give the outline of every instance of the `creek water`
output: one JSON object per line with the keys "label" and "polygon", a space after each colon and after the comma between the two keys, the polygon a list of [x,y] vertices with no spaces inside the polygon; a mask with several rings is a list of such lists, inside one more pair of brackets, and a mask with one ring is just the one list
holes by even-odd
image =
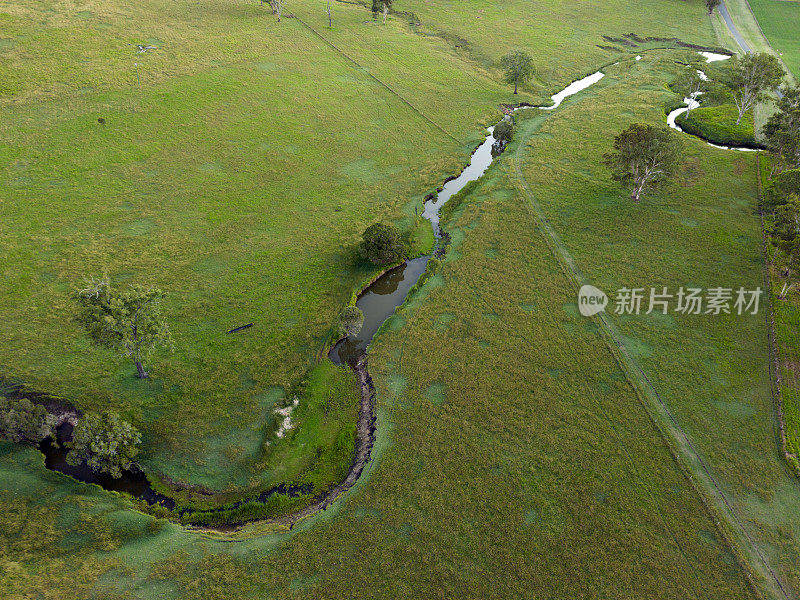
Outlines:
{"label": "creek water", "polygon": [[[405,300],[407,294],[425,270],[430,256],[423,256],[406,262],[382,275],[359,295],[356,305],[364,313],[364,324],[359,334],[339,340],[329,352],[329,358],[336,364],[354,364],[367,348],[378,329]],[[496,157],[493,147],[496,140],[493,136],[494,127],[488,127],[485,139],[472,154],[469,165],[456,177],[445,182],[441,190],[424,204],[423,217],[430,222],[437,240],[441,235],[439,220],[440,211],[446,202],[471,182],[480,179]],[[519,106],[514,111],[531,109],[554,110],[567,98],[589,87],[605,76],[600,71],[573,82],[551,97],[554,104],[548,106]]]}
{"label": "creek water", "polygon": [[396,307],[402,304],[409,290],[425,270],[430,256],[424,256],[410,260],[382,275],[359,296],[356,305],[364,313],[364,323],[358,335],[345,338],[336,343],[328,354],[333,363],[354,365],[358,359],[365,351],[378,329],[393,313]]}
{"label": "creek water", "polygon": [[152,489],[144,473],[140,469],[124,471],[122,477],[116,479],[110,476],[97,474],[85,463],[78,465],[72,465],[66,462],[67,449],[63,446],[65,442],[71,440],[73,427],[68,422],[58,427],[57,432],[57,444],[48,438],[40,444],[40,449],[45,456],[45,467],[66,474],[81,482],[97,484],[107,490],[126,493],[132,496],[143,500],[152,505],[158,503],[170,509],[174,508],[175,502],[169,497],[159,494]]}

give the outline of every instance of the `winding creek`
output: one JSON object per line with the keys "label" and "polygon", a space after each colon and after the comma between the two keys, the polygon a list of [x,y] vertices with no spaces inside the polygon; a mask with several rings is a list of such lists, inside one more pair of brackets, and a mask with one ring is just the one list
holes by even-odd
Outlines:
{"label": "winding creek", "polygon": [[[683,99],[685,106],[676,109],[670,112],[667,116],[667,124],[671,128],[688,135],[693,135],[686,132],[676,123],[676,119],[681,115],[700,106],[699,98],[704,92],[697,92]],[[729,59],[732,58],[728,55],[702,51],[698,53],[706,58],[706,63],[710,63]],[[754,152],[758,149],[741,146],[728,146],[718,145],[708,141],[704,140],[708,145],[718,149],[735,150],[745,152]],[[699,77],[703,81],[710,80],[704,71],[697,69],[696,71]]]}
{"label": "winding creek", "polygon": [[[356,304],[364,314],[364,324],[359,335],[340,340],[331,348],[328,355],[335,364],[348,364],[357,374],[361,395],[354,458],[347,475],[340,484],[315,498],[310,505],[292,514],[266,521],[285,524],[290,527],[299,520],[325,508],[355,483],[369,462],[375,438],[375,392],[367,366],[367,348],[380,327],[405,301],[407,294],[424,272],[431,256],[427,255],[408,260],[382,274],[358,296]],[[98,476],[85,465],[73,466],[66,463],[64,446],[45,441],[40,446],[47,468],[63,473],[83,482],[96,484],[108,490],[126,493],[150,505],[159,504],[169,509],[175,508],[175,500],[155,491],[149,483],[145,474],[141,470],[126,471],[120,479]],[[447,181],[440,190],[425,203],[423,215],[431,224],[438,244],[442,234],[439,222],[439,213],[444,204],[468,184],[481,178],[495,159],[493,127],[488,127],[485,139],[472,154],[469,165],[456,177]],[[572,83],[552,96],[552,106],[518,106],[513,111],[532,109],[553,111],[567,98],[576,94],[601,80],[606,75],[600,70]],[[294,496],[309,490],[282,485],[237,503],[263,502],[276,493]],[[58,430],[59,443],[71,439],[72,424],[62,424]],[[688,105],[671,112],[667,119],[669,126],[680,131],[674,120],[677,116],[688,109]],[[726,59],[730,56],[700,52],[710,61]],[[213,529],[228,531],[245,522],[237,523]],[[697,103],[694,98],[685,100]],[[203,512],[215,512],[223,508]]]}

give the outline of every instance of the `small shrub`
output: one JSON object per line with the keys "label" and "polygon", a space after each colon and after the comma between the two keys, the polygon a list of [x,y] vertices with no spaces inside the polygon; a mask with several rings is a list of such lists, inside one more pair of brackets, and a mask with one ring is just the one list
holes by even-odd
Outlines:
{"label": "small shrub", "polygon": [[339,326],[340,334],[353,337],[357,335],[362,329],[364,321],[364,316],[362,311],[356,306],[348,306],[339,314]]}
{"label": "small shrub", "polygon": [[513,134],[513,125],[510,119],[506,118],[499,122],[495,127],[493,131],[493,136],[496,140],[505,144],[511,141]]}

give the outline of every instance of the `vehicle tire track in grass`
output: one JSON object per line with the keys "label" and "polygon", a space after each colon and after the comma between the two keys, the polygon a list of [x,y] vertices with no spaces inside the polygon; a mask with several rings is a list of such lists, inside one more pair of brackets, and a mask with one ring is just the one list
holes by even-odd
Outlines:
{"label": "vehicle tire track in grass", "polygon": [[[720,529],[732,549],[742,548],[747,554],[747,559],[735,552],[749,576],[754,568],[769,586],[773,597],[788,600],[792,598],[745,526],[743,521],[709,467],[675,417],[645,372],[627,351],[620,335],[610,321],[602,312],[596,316],[603,339],[628,380],[646,411],[666,442],[678,464],[712,513],[722,513],[729,527],[723,527],[723,522],[717,520]],[[516,154],[510,161],[509,175],[523,194],[528,209],[542,235],[576,293],[587,280],[545,215],[520,168],[520,164],[524,159],[524,149],[531,134],[539,128],[543,118],[536,116],[528,128],[520,128]],[[753,579],[748,576],[749,581],[757,592]],[[732,536],[739,540],[739,544],[733,543]]]}
{"label": "vehicle tire track in grass", "polygon": [[[651,483],[644,478],[637,465],[633,454],[624,441],[614,421],[607,410],[599,400],[595,399],[596,413],[606,424],[624,455],[632,476],[634,480],[639,482],[644,487],[654,509],[665,531],[672,539],[675,546],[691,571],[694,582],[695,597],[702,598],[700,577],[694,564],[688,556],[676,533],[668,524],[660,508],[656,494]],[[478,287],[469,286],[475,299],[484,306],[488,312],[494,311],[495,307],[479,293]],[[550,113],[542,113],[534,117],[535,121],[526,133],[538,130],[542,122],[546,120]],[[536,346],[519,330],[508,325],[504,328],[532,347]],[[525,140],[521,140],[520,147],[521,147]]]}

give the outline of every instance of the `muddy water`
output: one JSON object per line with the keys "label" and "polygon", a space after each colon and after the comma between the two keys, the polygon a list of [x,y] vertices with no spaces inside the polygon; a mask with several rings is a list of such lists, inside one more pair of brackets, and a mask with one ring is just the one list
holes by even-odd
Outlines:
{"label": "muddy water", "polygon": [[409,290],[425,270],[430,257],[424,256],[407,261],[384,274],[377,280],[358,298],[356,305],[364,313],[364,324],[358,336],[345,338],[334,345],[329,354],[330,359],[337,364],[347,363],[352,366],[363,353],[379,328],[393,313],[396,307],[402,304]]}

